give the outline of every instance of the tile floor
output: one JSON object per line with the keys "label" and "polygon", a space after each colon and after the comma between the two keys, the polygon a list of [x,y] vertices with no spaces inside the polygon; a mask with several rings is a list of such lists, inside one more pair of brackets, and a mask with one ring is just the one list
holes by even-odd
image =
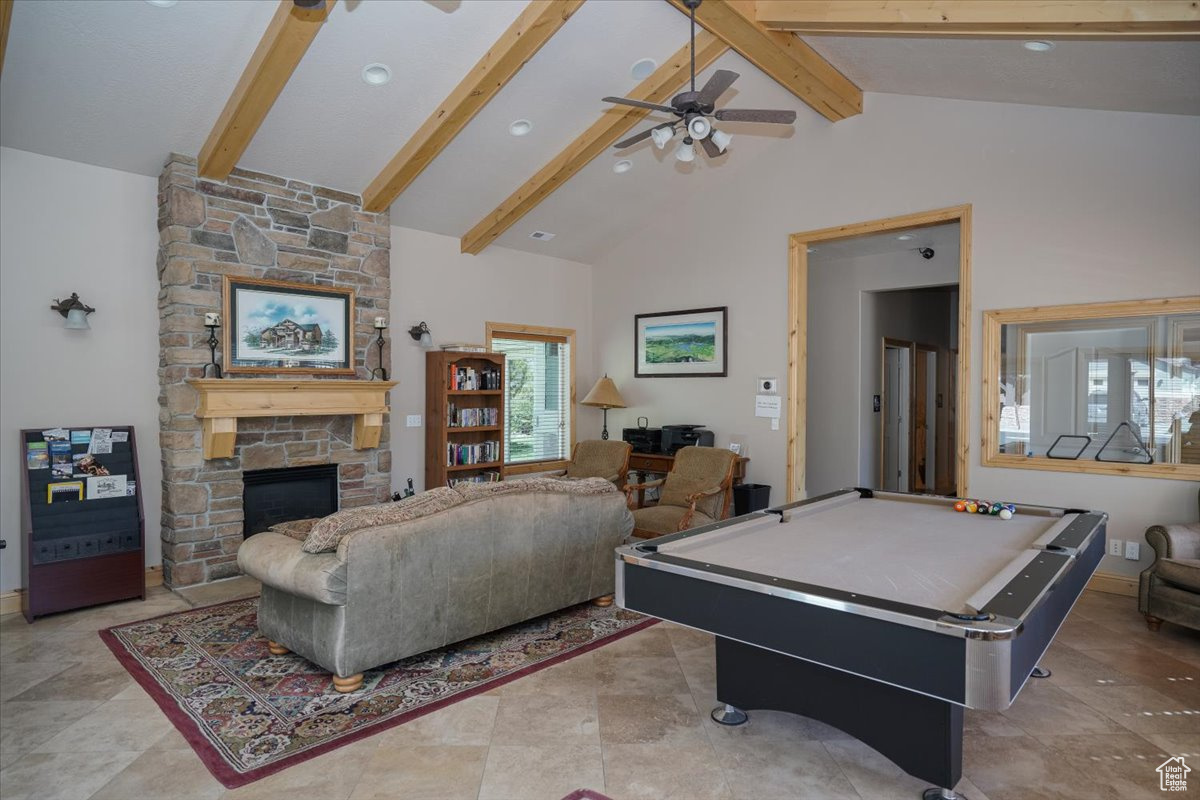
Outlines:
{"label": "tile floor", "polygon": [[[741,798],[757,800],[918,798],[925,784],[907,776],[865,745],[817,722],[780,713],[757,712],[743,728],[721,729],[707,720],[715,703],[712,640],[706,635],[664,624],[236,790],[227,791],[211,776],[146,694],[130,679],[95,633],[99,628],[246,594],[244,580],[206,586],[187,599],[156,588],[146,602],[130,602],[46,618],[29,627],[19,615],[0,617],[0,796],[7,800],[250,800],[370,800],[557,800],[575,788],[591,787],[618,800]],[[1168,624],[1157,634],[1147,631],[1131,598],[1089,592],[1081,599],[1044,661],[1054,677],[1030,683],[1012,708],[1002,713],[968,713],[963,791],[973,800],[1065,798],[1126,800],[1161,797],[1154,768],[1170,753],[1195,757],[1192,794],[1200,796],[1200,635]]]}

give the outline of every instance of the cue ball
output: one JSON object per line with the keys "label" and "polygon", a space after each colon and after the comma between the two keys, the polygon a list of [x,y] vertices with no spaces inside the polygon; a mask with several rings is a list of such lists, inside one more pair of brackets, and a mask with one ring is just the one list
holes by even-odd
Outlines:
{"label": "cue ball", "polygon": [[999,513],[999,517],[1003,520],[1008,520],[1012,518],[1013,512],[1007,508],[1003,508]]}

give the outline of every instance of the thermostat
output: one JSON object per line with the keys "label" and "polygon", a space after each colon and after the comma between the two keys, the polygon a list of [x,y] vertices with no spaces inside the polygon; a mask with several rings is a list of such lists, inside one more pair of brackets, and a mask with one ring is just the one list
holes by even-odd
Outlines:
{"label": "thermostat", "polygon": [[774,377],[760,377],[757,379],[756,394],[777,394],[778,390],[778,380]]}

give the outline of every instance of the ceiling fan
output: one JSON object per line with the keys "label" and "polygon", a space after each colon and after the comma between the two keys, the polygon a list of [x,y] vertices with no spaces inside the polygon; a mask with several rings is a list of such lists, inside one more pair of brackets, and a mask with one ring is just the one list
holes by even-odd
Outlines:
{"label": "ceiling fan", "polygon": [[724,153],[733,137],[713,127],[713,121],[748,122],[792,124],[797,116],[793,110],[734,109],[715,109],[716,100],[739,78],[739,74],[728,70],[717,70],[700,90],[696,91],[695,46],[695,13],[702,0],[683,0],[683,4],[689,8],[691,19],[691,89],[674,96],[668,106],[628,98],[604,97],[605,102],[644,108],[674,115],[677,119],[653,127],[617,143],[615,147],[622,150],[649,137],[660,150],[665,148],[680,127],[684,127],[685,135],[675,154],[678,161],[690,162],[695,159],[694,142],[698,140],[708,156],[713,159]]}

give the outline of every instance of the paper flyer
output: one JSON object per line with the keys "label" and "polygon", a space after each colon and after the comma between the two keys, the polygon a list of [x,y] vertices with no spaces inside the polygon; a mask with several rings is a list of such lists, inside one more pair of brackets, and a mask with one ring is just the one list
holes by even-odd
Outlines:
{"label": "paper flyer", "polygon": [[107,454],[112,453],[112,430],[104,428],[93,428],[88,451],[89,454]]}
{"label": "paper flyer", "polygon": [[57,441],[69,441],[69,433],[67,429],[63,428],[54,428],[42,432],[43,438],[46,442]]}
{"label": "paper flyer", "polygon": [[90,443],[92,432],[91,430],[72,430],[70,433],[70,441],[72,445],[80,444],[85,445]]}
{"label": "paper flyer", "polygon": [[86,481],[87,487],[86,500],[106,499],[127,496],[127,481],[124,475],[88,477]]}
{"label": "paper flyer", "polygon": [[115,443],[122,443],[128,441],[129,431],[113,431],[111,434],[111,441]]}
{"label": "paper flyer", "polygon": [[49,453],[46,442],[28,442],[26,446],[27,448],[27,466],[28,470],[48,469],[50,466]]}

